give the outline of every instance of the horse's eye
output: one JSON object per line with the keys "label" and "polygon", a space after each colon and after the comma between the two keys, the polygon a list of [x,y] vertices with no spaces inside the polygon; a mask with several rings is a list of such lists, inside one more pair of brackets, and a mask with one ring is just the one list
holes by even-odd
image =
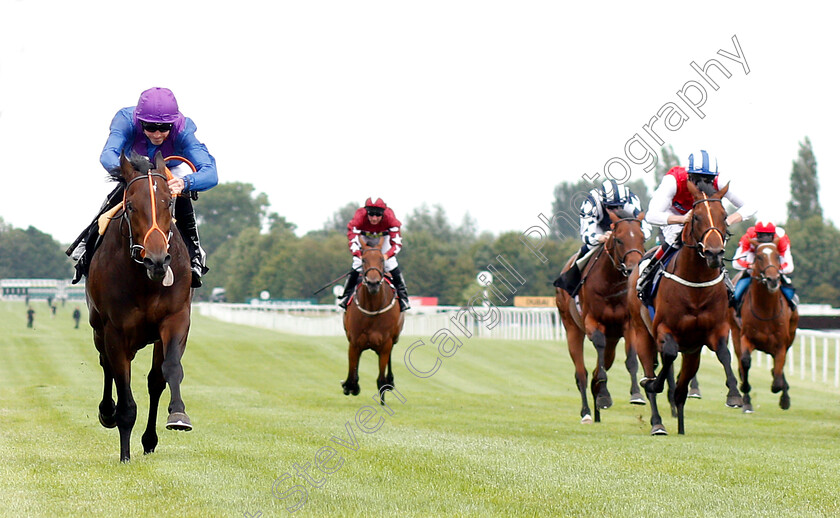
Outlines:
{"label": "horse's eye", "polygon": [[130,212],[134,212],[135,210],[132,203],[129,201],[127,201],[126,204],[126,210],[128,210]]}
{"label": "horse's eye", "polygon": [[623,245],[623,241],[621,239],[617,238],[615,238],[615,240],[616,244],[621,245]]}

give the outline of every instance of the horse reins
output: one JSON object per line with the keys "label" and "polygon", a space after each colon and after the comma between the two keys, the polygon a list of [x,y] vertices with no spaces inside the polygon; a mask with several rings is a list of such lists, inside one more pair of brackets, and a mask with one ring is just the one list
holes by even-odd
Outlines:
{"label": "horse reins", "polygon": [[[156,231],[160,233],[163,238],[168,251],[170,245],[169,240],[172,234],[171,229],[168,234],[161,229],[157,223],[157,216],[156,205],[154,197],[155,190],[154,188],[153,177],[158,177],[167,182],[167,177],[160,173],[154,172],[149,172],[144,175],[139,175],[127,183],[124,193],[123,200],[123,218],[126,222],[128,226],[129,232],[128,231],[130,256],[135,262],[142,264],[144,262],[136,257],[145,258],[145,245],[150,235]],[[142,245],[134,243],[131,223],[126,206],[127,193],[131,185],[145,177],[148,179],[151,205],[151,214],[152,226],[144,236]]]}

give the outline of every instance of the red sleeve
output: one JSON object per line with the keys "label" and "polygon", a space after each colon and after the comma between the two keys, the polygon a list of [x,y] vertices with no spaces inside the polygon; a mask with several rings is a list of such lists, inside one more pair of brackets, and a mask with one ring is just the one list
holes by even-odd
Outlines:
{"label": "red sleeve", "polygon": [[739,241],[739,245],[742,250],[747,251],[752,251],[752,245],[750,241],[756,237],[755,226],[749,228],[745,234],[743,235]]}
{"label": "red sleeve", "polygon": [[779,241],[778,251],[783,256],[790,247],[791,243],[789,237],[786,233]]}

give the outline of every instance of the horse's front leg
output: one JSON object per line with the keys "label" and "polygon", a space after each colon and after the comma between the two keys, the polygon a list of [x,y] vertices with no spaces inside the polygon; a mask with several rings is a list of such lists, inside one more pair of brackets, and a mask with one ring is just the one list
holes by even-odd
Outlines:
{"label": "horse's front leg", "polygon": [[378,353],[379,363],[379,374],[377,380],[377,384],[380,400],[380,404],[384,406],[385,396],[385,392],[392,389],[393,387],[388,381],[386,374],[386,371],[390,371],[390,358],[393,345],[392,341],[388,341],[380,348]]}
{"label": "horse's front leg", "polygon": [[361,348],[350,342],[348,350],[348,355],[349,365],[347,379],[341,384],[343,389],[344,395],[352,395],[357,396],[360,392],[358,373],[358,366],[361,353]]}
{"label": "horse's front leg", "polygon": [[688,393],[688,388],[691,380],[696,374],[699,368],[700,360],[700,351],[703,349],[699,349],[695,354],[683,354],[681,370],[676,385],[674,392],[674,400],[676,405],[678,424],[678,435],[685,435],[684,416],[684,411]]}
{"label": "horse's front leg", "polygon": [[788,393],[789,386],[784,375],[784,371],[783,371],[786,359],[786,349],[781,346],[774,356],[774,366],[772,370],[773,378],[773,382],[771,386],[771,391],[774,393],[782,392],[780,399],[780,407],[784,410],[790,409],[790,399]]}
{"label": "horse's front leg", "polygon": [[[646,329],[642,329],[643,323],[639,322],[634,324],[636,328],[630,335],[632,340],[636,340],[634,344],[644,375],[640,382],[640,386],[644,390],[650,404],[651,417],[650,420],[651,428],[650,435],[667,435],[667,431],[662,423],[661,416],[658,409],[656,398],[657,393],[654,389],[656,374],[655,369],[657,350],[652,337],[647,333]],[[628,335],[624,335],[626,340]]]}
{"label": "horse's front leg", "polygon": [[103,394],[99,407],[98,418],[103,427],[112,428],[116,427],[116,406],[113,397],[113,373],[108,359],[104,353],[100,353],[100,364],[103,370],[104,383]]}
{"label": "horse's front leg", "polygon": [[163,345],[160,340],[155,342],[151,369],[148,375],[148,389],[150,398],[149,407],[149,415],[146,429],[141,439],[144,447],[144,454],[153,453],[158,442],[155,424],[160,397],[166,385],[162,370],[163,356]]}
{"label": "horse's front leg", "polygon": [[726,402],[726,406],[733,408],[739,408],[743,406],[743,399],[737,387],[737,382],[731,366],[731,356],[728,347],[728,333],[715,340],[716,347],[715,352],[719,361],[722,365],[724,369],[726,378],[726,384],[728,391]]}
{"label": "horse's front leg", "polygon": [[740,336],[740,346],[736,348],[736,351],[740,349],[740,356],[738,359],[739,373],[741,381],[740,389],[742,392],[742,398],[743,404],[742,411],[745,413],[753,413],[753,408],[750,395],[751,387],[749,380],[749,371],[751,367],[751,354],[754,349],[753,345],[746,336]]}
{"label": "horse's front leg", "polygon": [[132,347],[128,344],[121,343],[108,351],[113,351],[111,363],[117,395],[116,416],[116,423],[120,437],[120,462],[126,462],[130,461],[130,435],[136,420],[136,406],[130,386],[131,376],[131,361],[128,351]]}
{"label": "horse's front leg", "polygon": [[168,318],[161,327],[161,342],[163,346],[163,357],[161,365],[161,371],[163,378],[170,390],[170,403],[168,407],[169,414],[165,429],[183,431],[190,431],[193,427],[190,419],[185,410],[185,405],[181,396],[180,387],[184,377],[184,373],[181,359],[185,350],[190,325],[189,312],[185,311]]}

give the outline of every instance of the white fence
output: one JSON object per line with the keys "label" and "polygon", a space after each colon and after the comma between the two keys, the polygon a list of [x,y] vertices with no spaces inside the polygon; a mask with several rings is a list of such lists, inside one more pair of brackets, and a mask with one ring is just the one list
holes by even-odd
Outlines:
{"label": "white fence", "polygon": [[[445,327],[453,331],[459,326],[468,330],[473,336],[511,340],[543,340],[556,341],[565,340],[565,332],[556,309],[499,307],[498,316],[493,327],[480,309],[474,314],[457,307],[428,307],[418,306],[405,313],[403,335],[429,337]],[[270,329],[292,334],[323,336],[343,336],[342,311],[333,306],[302,305],[280,306],[255,306],[240,304],[222,304],[198,303],[195,307],[200,314],[228,322]],[[800,329],[787,357],[786,364],[787,375],[840,387],[840,332],[824,332]],[[770,367],[773,358],[757,351],[753,356],[753,366]],[[707,350],[705,354],[714,354]]]}

